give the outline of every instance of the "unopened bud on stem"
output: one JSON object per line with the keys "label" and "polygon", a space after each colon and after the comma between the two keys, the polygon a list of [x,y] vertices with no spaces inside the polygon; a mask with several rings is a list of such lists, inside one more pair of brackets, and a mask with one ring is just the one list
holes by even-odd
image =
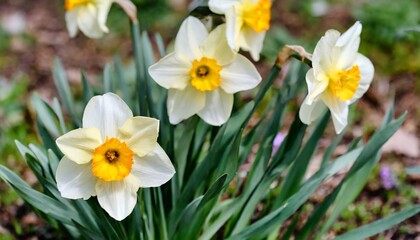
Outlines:
{"label": "unopened bud on stem", "polygon": [[137,14],[137,9],[135,5],[129,0],[115,0],[115,3],[119,4],[120,6],[126,13],[134,24],[136,24],[138,23]]}

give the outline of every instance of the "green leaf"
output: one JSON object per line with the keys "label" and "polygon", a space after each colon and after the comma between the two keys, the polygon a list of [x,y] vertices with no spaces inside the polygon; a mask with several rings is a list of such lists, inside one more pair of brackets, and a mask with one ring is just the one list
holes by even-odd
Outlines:
{"label": "green leaf", "polygon": [[154,224],[155,214],[153,213],[152,206],[151,190],[150,188],[148,189],[143,189],[143,201],[145,209],[144,213],[143,211],[143,216],[148,229],[148,239],[155,239],[155,226]]}
{"label": "green leaf", "polygon": [[75,114],[74,101],[70,91],[70,87],[65,73],[65,70],[59,58],[55,58],[53,69],[52,68],[54,82],[59,93],[60,98],[65,110],[69,113],[72,118],[73,122],[77,125],[80,126],[80,120]]}
{"label": "green leaf", "polygon": [[[328,164],[322,169],[321,169],[306,181],[297,192],[287,199],[285,201],[281,206],[240,232],[228,238],[230,240],[255,238],[260,239],[266,236],[281,224],[288,218],[303,204],[304,204],[311,195],[325,179],[333,175],[352,162],[359,156],[360,152],[361,151],[355,150],[338,158],[330,164]],[[261,184],[271,183],[273,179],[266,178]]]}
{"label": "green leaf", "polygon": [[158,33],[157,33],[153,36],[155,36],[155,40],[158,50],[160,57],[164,57],[166,54],[165,48],[164,46],[164,42],[162,36]]}
{"label": "green leaf", "polygon": [[120,57],[117,55],[115,55],[113,59],[114,59],[114,67],[116,74],[118,82],[119,88],[120,89],[122,93],[122,97],[127,104],[128,106],[132,106],[132,97],[129,90],[126,80],[124,76],[123,70]]}
{"label": "green leaf", "polygon": [[188,154],[193,146],[192,142],[198,120],[197,118],[193,118],[186,120],[186,126],[180,129],[182,130],[181,134],[182,134],[178,141],[175,142],[176,145],[175,150],[175,161],[176,171],[178,176],[179,187],[183,187],[184,174],[186,167]]}
{"label": "green leaf", "polygon": [[43,172],[43,176],[49,179],[54,179],[53,176],[52,172],[50,170],[48,159],[47,155],[46,157],[46,152],[44,152],[45,150],[39,148],[33,144],[30,144],[29,147],[33,153],[33,157],[37,159],[39,159],[38,160],[42,167]]}
{"label": "green leaf", "polygon": [[103,71],[103,77],[104,89],[104,93],[113,92],[114,92],[114,88],[112,82],[112,70],[110,64],[106,64]]}
{"label": "green leaf", "polygon": [[262,82],[262,86],[259,87],[259,90],[254,100],[255,106],[258,106],[261,101],[268,90],[272,85],[274,81],[277,77],[279,74],[281,69],[276,65],[274,65],[271,69],[268,75],[264,81]]}
{"label": "green leaf", "polygon": [[45,126],[40,123],[39,119],[37,119],[36,123],[39,135],[41,137],[42,141],[43,144],[46,149],[49,149],[53,150],[56,155],[60,155],[61,153],[56,144],[55,141],[56,138],[54,138],[50,135],[45,127]]}
{"label": "green leaf", "polygon": [[[353,202],[362,190],[368,180],[370,174],[380,157],[379,153],[373,158],[376,160],[367,159],[368,163],[344,183],[335,201],[335,204],[333,210],[327,220],[322,226],[321,230],[320,230],[318,235],[322,236],[336,220],[348,205]],[[315,226],[311,229],[313,230]]]}
{"label": "green leaf", "polygon": [[406,118],[407,112],[403,113],[398,119],[391,122],[385,126],[382,130],[375,132],[370,141],[366,145],[363,151],[350,170],[346,177],[347,178],[357,171],[366,164],[366,159],[370,159],[375,156],[380,149],[385,143],[398,129]]}
{"label": "green leaf", "polygon": [[342,235],[338,236],[335,240],[349,240],[366,239],[377,234],[382,232],[390,228],[395,225],[400,223],[406,219],[419,213],[420,211],[420,205],[416,205],[416,206],[402,210],[402,211],[393,214],[369,224],[358,228]]}
{"label": "green leaf", "polygon": [[213,171],[217,166],[218,160],[217,162],[218,157],[221,153],[223,146],[220,144],[224,134],[226,128],[226,124],[221,128],[220,128],[206,156],[197,167],[191,174],[191,176],[186,183],[184,188],[181,193],[170,215],[170,219],[171,221],[169,225],[170,229],[170,235],[172,235],[175,227],[175,222],[178,222],[179,217],[182,210],[192,198],[194,194],[197,194],[197,190],[201,186],[206,183],[206,179],[211,175]]}
{"label": "green leaf", "polygon": [[334,151],[343,138],[345,133],[345,131],[342,131],[334,140],[325,151],[323,157],[322,162],[320,167],[322,168],[329,160],[331,157]]}
{"label": "green leaf", "polygon": [[55,155],[53,151],[49,149],[48,152],[48,161],[50,170],[54,179],[55,179],[55,176],[59,161],[60,161],[56,155]]}
{"label": "green leaf", "polygon": [[55,113],[58,118],[60,125],[61,130],[61,134],[63,134],[67,132],[67,130],[61,108],[60,104],[57,98],[53,98],[53,105],[52,107]]}
{"label": "green leaf", "polygon": [[276,218],[278,218],[287,206],[289,204],[285,203],[279,208],[272,212],[268,215],[254,223],[238,234],[228,238],[229,240],[242,239],[248,239],[252,237],[259,237],[267,234],[269,232],[265,230],[266,226],[272,226],[273,221],[276,221]]}
{"label": "green leaf", "polygon": [[148,103],[149,99],[148,92],[148,84],[146,76],[146,72],[144,60],[143,56],[141,52],[141,48],[142,46],[140,33],[139,28],[139,23],[131,23],[131,32],[133,45],[135,64],[136,73],[137,93],[140,111],[140,115],[145,116],[149,115]]}
{"label": "green leaf", "polygon": [[56,123],[56,117],[54,112],[53,109],[42,100],[36,92],[32,96],[32,100],[33,106],[37,114],[37,116],[40,121],[40,122],[46,129],[50,134],[56,138],[61,135],[61,133]]}
{"label": "green leaf", "polygon": [[81,222],[77,216],[74,211],[70,209],[66,206],[60,202],[53,199],[33,189],[14,173],[5,167],[0,164],[0,177],[10,185],[22,199],[35,208],[53,218],[64,223],[72,224],[72,219]]}
{"label": "green leaf", "polygon": [[273,157],[272,161],[267,172],[270,174],[275,174],[279,175],[286,166],[290,165],[297,155],[300,148],[306,131],[307,125],[302,123],[299,117],[297,112],[295,118],[290,128],[288,133],[285,138],[278,150]]}
{"label": "green leaf", "polygon": [[[272,144],[276,134],[280,126],[280,121],[285,110],[285,105],[281,104],[282,96],[283,95],[279,94],[276,99],[276,107],[268,122],[264,127],[265,127],[264,135],[263,135],[259,150],[253,164],[250,172],[248,176],[244,192],[249,192],[250,190],[255,188],[266,173],[267,169],[268,162],[271,157],[272,153]],[[236,233],[245,228],[247,224],[250,220],[252,216],[257,205],[260,201],[265,195],[261,190],[266,188],[262,187],[254,192],[249,199],[242,212],[236,221],[233,233]]]}
{"label": "green leaf", "polygon": [[155,188],[154,191],[157,192],[157,196],[159,208],[159,232],[161,235],[162,236],[158,239],[169,240],[167,225],[167,223],[164,206],[164,202],[162,196],[161,189],[159,188]]}
{"label": "green leaf", "polygon": [[224,188],[225,182],[228,174],[224,174],[217,179],[203,196],[196,199],[183,211],[182,216],[178,225],[178,229],[177,233],[173,238],[177,239],[196,238],[208,214],[212,209],[213,205],[215,204],[220,193]]}
{"label": "green leaf", "polygon": [[94,95],[93,91],[86,74],[85,70],[81,70],[81,76],[83,88],[83,101],[84,105],[88,105],[87,104]]}
{"label": "green leaf", "polygon": [[315,151],[319,141],[328,123],[330,116],[329,112],[325,112],[323,116],[315,127],[313,132],[304,146],[302,150],[294,162],[286,177],[280,193],[276,201],[275,207],[279,206],[282,202],[290,196],[297,191],[305,174],[311,158]]}
{"label": "green leaf", "polygon": [[[400,118],[386,125],[380,130],[377,131],[363,149],[363,150],[343,180],[333,191],[313,212],[304,226],[299,233],[296,239],[306,239],[309,234],[313,231],[327,211],[339,195],[339,193],[345,184],[356,174],[360,171],[367,175],[371,170],[377,158],[378,153],[383,144],[395,133],[402,123],[405,118],[406,114],[403,114]],[[354,198],[356,194],[360,190],[362,183],[366,181],[367,176],[364,176],[359,183],[357,179],[353,182],[355,189],[352,189],[349,198]],[[344,205],[349,204],[348,199],[346,199],[343,204]],[[339,206],[339,212],[345,207],[343,206]],[[333,218],[338,214],[339,213],[334,213]],[[349,185],[351,189],[354,186]]]}

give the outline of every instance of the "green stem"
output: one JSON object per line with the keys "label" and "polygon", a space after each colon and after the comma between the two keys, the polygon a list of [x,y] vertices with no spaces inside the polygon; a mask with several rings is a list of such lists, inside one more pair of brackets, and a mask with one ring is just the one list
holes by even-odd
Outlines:
{"label": "green stem", "polygon": [[289,56],[292,58],[294,58],[302,62],[312,68],[312,61],[309,59],[301,56],[301,55],[294,53]]}
{"label": "green stem", "polygon": [[160,228],[161,228],[160,231],[161,232],[163,236],[163,240],[169,240],[169,239],[166,220],[164,208],[162,195],[161,190],[160,188],[156,188],[157,195],[159,204],[159,211],[161,223]]}

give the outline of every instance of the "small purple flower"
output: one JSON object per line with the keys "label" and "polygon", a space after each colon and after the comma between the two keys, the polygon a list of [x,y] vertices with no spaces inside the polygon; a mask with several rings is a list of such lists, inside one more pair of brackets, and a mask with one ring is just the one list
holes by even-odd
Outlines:
{"label": "small purple flower", "polygon": [[276,136],[273,141],[272,154],[272,156],[277,152],[280,146],[284,140],[286,136],[286,134],[279,132]]}
{"label": "small purple flower", "polygon": [[382,184],[384,188],[388,190],[392,188],[396,185],[395,177],[391,169],[387,166],[382,166],[379,173],[381,181]]}

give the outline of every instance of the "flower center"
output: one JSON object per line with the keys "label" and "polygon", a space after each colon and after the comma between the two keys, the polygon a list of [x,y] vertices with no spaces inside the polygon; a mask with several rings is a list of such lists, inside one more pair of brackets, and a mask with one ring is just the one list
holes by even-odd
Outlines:
{"label": "flower center", "polygon": [[92,171],[95,176],[105,181],[115,181],[123,179],[130,174],[132,168],[133,162],[133,158],[134,154],[132,150],[124,143],[115,138],[107,139],[105,142],[94,150],[92,162]]}
{"label": "flower center", "polygon": [[332,94],[336,97],[343,102],[351,99],[354,95],[358,87],[360,79],[361,79],[359,67],[356,65],[348,70],[341,70],[330,76],[329,83],[328,87]]}
{"label": "flower center", "polygon": [[115,150],[108,150],[105,154],[105,156],[108,161],[109,162],[111,163],[118,159],[119,155],[119,153]]}
{"label": "flower center", "polygon": [[194,60],[192,67],[190,71],[191,81],[192,86],[198,90],[203,92],[206,91],[211,91],[215,89],[221,85],[221,77],[219,72],[222,70],[222,67],[217,64],[216,60],[204,57],[199,60],[201,61]]}
{"label": "flower center", "polygon": [[249,0],[245,2],[242,14],[242,17],[245,24],[257,32],[260,32],[268,30],[270,26],[271,12],[270,13],[271,5],[271,1],[269,0],[259,0],[258,2],[254,3]]}
{"label": "flower center", "polygon": [[65,9],[68,11],[70,11],[76,7],[84,5],[91,3],[95,2],[93,1],[95,0],[65,0]]}

